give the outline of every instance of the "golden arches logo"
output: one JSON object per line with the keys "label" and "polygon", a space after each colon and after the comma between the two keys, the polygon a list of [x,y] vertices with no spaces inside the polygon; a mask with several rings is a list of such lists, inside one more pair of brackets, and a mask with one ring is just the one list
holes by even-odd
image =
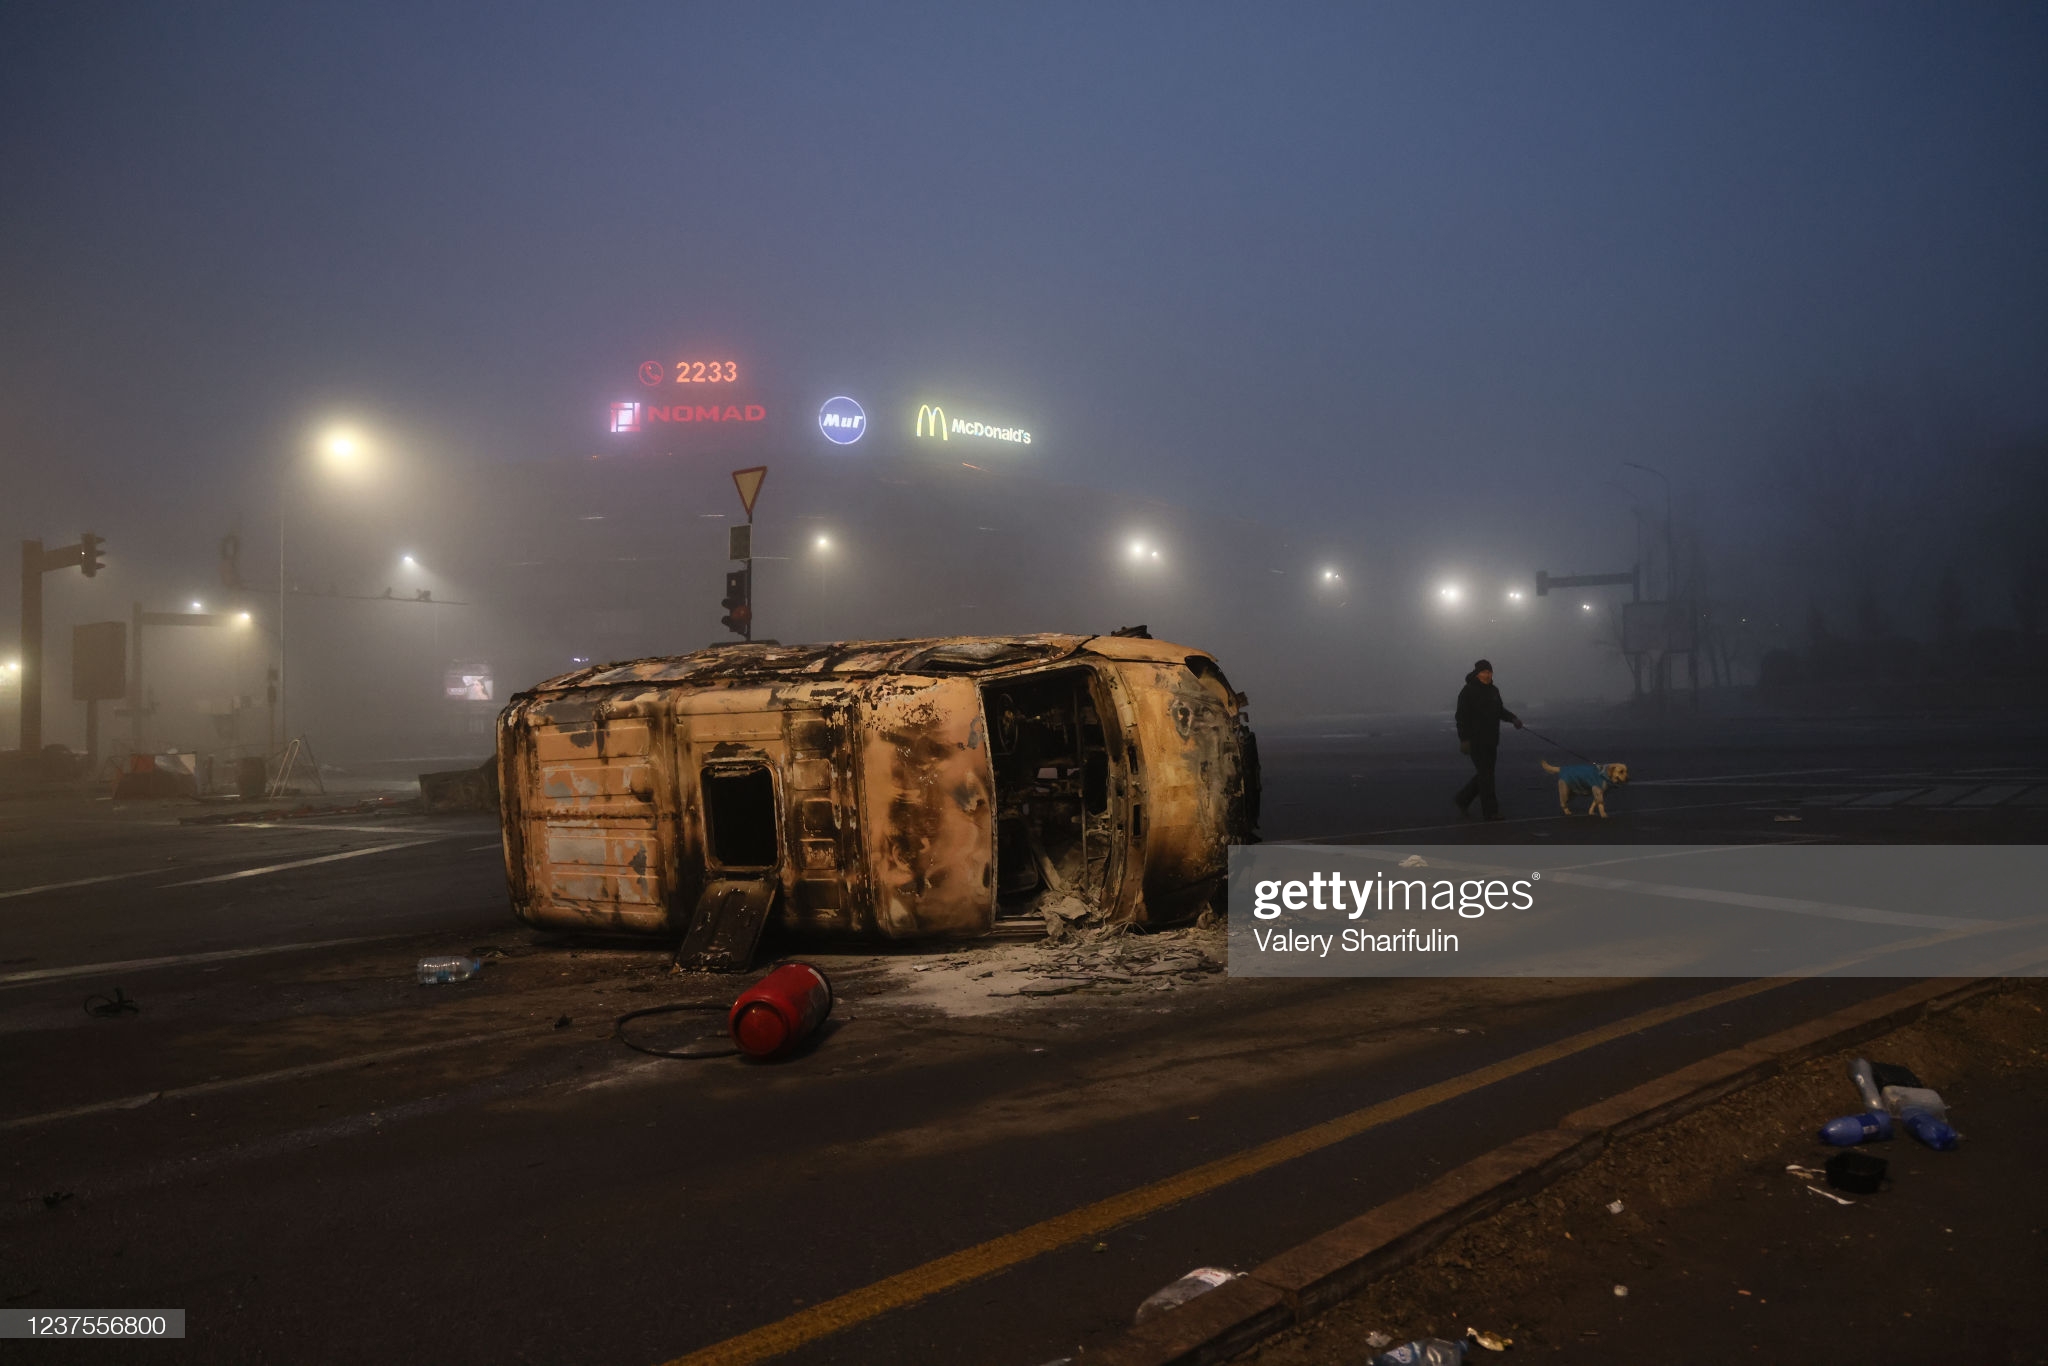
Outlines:
{"label": "golden arches logo", "polygon": [[929,404],[920,406],[916,424],[915,435],[920,438],[935,434],[942,440],[950,440],[944,409]]}

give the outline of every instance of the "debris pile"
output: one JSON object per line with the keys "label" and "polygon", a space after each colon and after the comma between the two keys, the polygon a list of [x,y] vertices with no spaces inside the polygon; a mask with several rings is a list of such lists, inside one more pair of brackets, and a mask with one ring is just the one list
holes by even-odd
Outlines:
{"label": "debris pile", "polygon": [[[1194,928],[1145,934],[1123,924],[1078,928],[1069,920],[1064,934],[1057,938],[1049,935],[1032,956],[1013,970],[1030,979],[1012,989],[994,991],[993,995],[1046,996],[1064,995],[1093,988],[1168,990],[1224,970],[1221,928]],[[1048,911],[1049,923],[1058,912]]]}

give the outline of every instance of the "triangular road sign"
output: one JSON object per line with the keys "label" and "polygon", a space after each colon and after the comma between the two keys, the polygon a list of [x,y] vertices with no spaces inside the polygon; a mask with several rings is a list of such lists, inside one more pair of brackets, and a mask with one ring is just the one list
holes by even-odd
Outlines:
{"label": "triangular road sign", "polygon": [[732,476],[748,518],[751,522],[755,502],[767,471],[767,467],[759,466],[733,471]]}

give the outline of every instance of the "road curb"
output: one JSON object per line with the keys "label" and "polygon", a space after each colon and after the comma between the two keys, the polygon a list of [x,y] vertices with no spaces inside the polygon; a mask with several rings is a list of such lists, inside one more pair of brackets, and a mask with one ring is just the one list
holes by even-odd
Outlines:
{"label": "road curb", "polygon": [[1147,1323],[1087,1344],[1082,1359],[1095,1366],[1204,1366],[1227,1360],[1274,1334],[1320,1313],[1372,1281],[1434,1247],[1456,1230],[1540,1189],[1595,1158],[1611,1142],[1670,1122],[1800,1063],[1905,1025],[2001,986],[2007,979],[1929,979],[1710,1057],[1565,1116],[1556,1127],[1524,1136],[1475,1158],[1433,1181],[1282,1252],[1239,1278]]}

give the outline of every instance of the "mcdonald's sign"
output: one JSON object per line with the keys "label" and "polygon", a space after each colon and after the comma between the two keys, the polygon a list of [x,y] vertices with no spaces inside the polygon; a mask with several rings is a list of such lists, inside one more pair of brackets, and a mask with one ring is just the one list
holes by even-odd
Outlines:
{"label": "mcdonald's sign", "polygon": [[914,433],[919,438],[934,437],[947,442],[955,434],[1027,445],[1032,444],[1032,434],[1025,429],[960,418],[949,419],[944,409],[937,405],[920,405]]}

